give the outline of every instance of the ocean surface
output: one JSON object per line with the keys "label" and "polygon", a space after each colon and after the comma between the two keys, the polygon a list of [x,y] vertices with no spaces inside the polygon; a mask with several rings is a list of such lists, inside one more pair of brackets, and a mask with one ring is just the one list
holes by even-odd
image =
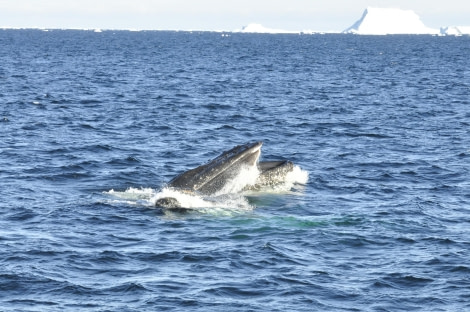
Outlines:
{"label": "ocean surface", "polygon": [[[470,309],[470,37],[317,35],[285,35],[194,32],[154,32],[54,30],[0,30],[0,311],[465,311]],[[154,208],[155,199],[165,190],[165,184],[179,173],[203,164],[236,145],[263,140],[261,160],[288,159],[295,163],[302,176],[286,188],[247,194],[234,194],[207,207],[200,205],[187,214]]]}

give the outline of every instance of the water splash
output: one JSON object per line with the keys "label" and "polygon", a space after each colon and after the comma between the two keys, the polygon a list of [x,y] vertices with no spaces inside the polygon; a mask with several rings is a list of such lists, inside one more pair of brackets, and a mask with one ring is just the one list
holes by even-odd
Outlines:
{"label": "water splash", "polygon": [[297,184],[307,184],[309,176],[308,172],[300,168],[299,166],[295,165],[292,171],[287,174],[286,179],[286,183]]}
{"label": "water splash", "polygon": [[106,203],[116,204],[139,205],[148,206],[152,206],[151,198],[155,192],[155,190],[151,188],[135,188],[131,187],[123,191],[116,191],[112,189],[106,192],[103,192],[103,194],[110,196],[111,200],[107,200]]}
{"label": "water splash", "polygon": [[240,169],[238,174],[234,178],[227,182],[225,186],[219,191],[215,194],[216,196],[226,194],[234,194],[239,193],[248,185],[254,185],[260,173],[260,172],[256,166],[245,166]]}
{"label": "water splash", "polygon": [[238,193],[214,195],[215,196],[202,196],[194,193],[190,193],[166,187],[160,190],[148,188],[143,188],[139,189],[130,187],[124,191],[119,191],[111,190],[103,193],[112,199],[104,201],[109,204],[121,204],[137,206],[155,207],[156,201],[164,197],[174,198],[184,207],[198,212],[207,213],[215,213],[220,214],[221,211],[242,212],[250,211],[254,208],[243,195]]}
{"label": "water splash", "polygon": [[[134,205],[140,205],[150,207],[155,207],[156,202],[160,199],[167,198],[173,198],[179,203],[181,207],[204,213],[214,213],[219,214],[223,211],[232,213],[237,212],[245,212],[253,210],[253,207],[245,196],[253,191],[243,192],[243,189],[248,185],[254,184],[259,174],[259,170],[255,167],[246,167],[241,169],[239,174],[225,185],[223,189],[213,195],[207,196],[192,192],[167,187],[157,190],[150,188],[135,188],[131,187],[123,191],[119,191],[111,190],[103,193],[113,198],[107,203]],[[303,170],[298,166],[294,166],[293,170],[287,174],[285,182],[258,190],[264,193],[280,193],[287,192],[293,188],[295,184],[306,184],[308,180],[308,172]]]}

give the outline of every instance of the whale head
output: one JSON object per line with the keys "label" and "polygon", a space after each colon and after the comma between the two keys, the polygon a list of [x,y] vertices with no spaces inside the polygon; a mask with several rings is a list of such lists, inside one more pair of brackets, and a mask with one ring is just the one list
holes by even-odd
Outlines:
{"label": "whale head", "polygon": [[261,151],[262,142],[255,142],[236,146],[236,147],[224,152],[219,156],[209,162],[194,169],[189,170],[177,176],[168,183],[168,187],[197,192],[204,195],[212,195],[223,189],[227,183],[237,176],[242,168],[249,169],[257,166]]}

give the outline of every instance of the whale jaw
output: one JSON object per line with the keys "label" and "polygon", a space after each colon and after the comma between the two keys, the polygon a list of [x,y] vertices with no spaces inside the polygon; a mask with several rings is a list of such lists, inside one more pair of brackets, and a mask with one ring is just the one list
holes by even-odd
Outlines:
{"label": "whale jaw", "polygon": [[262,142],[255,142],[237,146],[229,150],[224,152],[219,156],[208,163],[187,171],[177,176],[168,183],[169,188],[170,187],[187,191],[197,192],[204,195],[212,195],[220,191],[234,178],[238,175],[241,169],[246,169],[256,167],[260,156]]}

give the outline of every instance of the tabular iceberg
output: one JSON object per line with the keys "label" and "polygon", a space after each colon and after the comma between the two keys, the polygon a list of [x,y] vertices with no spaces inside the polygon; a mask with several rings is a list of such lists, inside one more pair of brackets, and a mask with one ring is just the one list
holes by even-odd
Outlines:
{"label": "tabular iceberg", "polygon": [[290,31],[278,29],[275,29],[267,28],[260,24],[253,23],[246,26],[244,26],[241,30],[237,30],[233,32],[252,33],[267,33],[274,34],[293,33],[300,33],[297,31]]}
{"label": "tabular iceberg", "polygon": [[350,27],[343,31],[343,33],[349,33],[367,35],[407,34],[440,34],[439,30],[426,27],[422,22],[417,14],[410,10],[405,10],[393,8],[376,8],[368,7],[364,12],[362,17],[354,24]]}

